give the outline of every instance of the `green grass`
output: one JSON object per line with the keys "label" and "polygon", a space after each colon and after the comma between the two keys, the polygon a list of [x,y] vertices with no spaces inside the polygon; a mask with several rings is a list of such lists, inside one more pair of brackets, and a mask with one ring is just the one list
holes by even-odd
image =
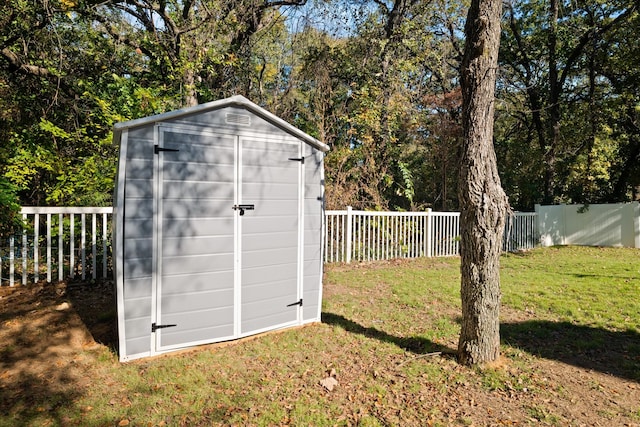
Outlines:
{"label": "green grass", "polygon": [[640,277],[640,251],[632,249],[614,249],[586,247],[551,247],[525,253],[504,255],[502,260],[501,277],[503,295],[502,304],[521,310],[531,310],[538,319],[558,320],[602,328],[640,332],[638,318],[639,309],[638,292]]}
{"label": "green grass", "polygon": [[[355,265],[335,265],[326,267],[323,323],[275,333],[225,346],[207,348],[124,364],[117,363],[117,356],[104,346],[85,350],[67,367],[73,392],[48,390],[32,396],[20,389],[0,391],[0,401],[9,412],[0,418],[0,426],[27,425],[139,425],[300,425],[482,425],[486,418],[474,418],[487,413],[484,408],[468,407],[469,396],[482,395],[487,400],[519,395],[515,416],[559,426],[568,421],[545,405],[553,397],[570,400],[561,384],[550,384],[534,366],[537,355],[579,365],[592,362],[594,353],[610,351],[612,343],[617,348],[602,360],[603,370],[615,365],[614,375],[640,382],[639,331],[640,250],[581,248],[548,248],[521,254],[504,255],[502,259],[503,323],[502,327],[504,364],[483,369],[459,367],[451,353],[455,351],[459,330],[459,258],[400,261]],[[333,371],[339,384],[332,392],[325,390],[318,382]],[[637,404],[629,413],[638,420]],[[595,361],[589,369],[601,369]]]}

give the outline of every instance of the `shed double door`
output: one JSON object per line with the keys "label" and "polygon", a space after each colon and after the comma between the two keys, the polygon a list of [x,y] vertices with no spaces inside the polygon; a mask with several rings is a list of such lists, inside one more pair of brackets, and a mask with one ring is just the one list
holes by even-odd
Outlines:
{"label": "shed double door", "polygon": [[152,340],[156,351],[232,339],[298,323],[301,305],[300,274],[301,175],[300,142],[286,142],[257,137],[195,132],[160,127],[156,167],[157,196],[156,239],[154,258],[156,263],[155,300]]}

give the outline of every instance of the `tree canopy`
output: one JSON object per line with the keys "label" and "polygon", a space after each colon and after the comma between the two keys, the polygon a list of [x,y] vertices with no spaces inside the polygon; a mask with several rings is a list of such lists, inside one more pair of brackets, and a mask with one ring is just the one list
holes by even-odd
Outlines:
{"label": "tree canopy", "polygon": [[[462,154],[462,96],[459,73],[465,43],[463,30],[467,1],[363,0],[351,2],[327,0],[7,0],[0,7],[0,200],[3,206],[28,205],[110,205],[118,150],[111,143],[112,124],[240,93],[331,146],[326,162],[327,208],[402,209],[458,210],[458,167]],[[502,16],[494,140],[500,179],[514,209],[532,210],[535,203],[585,203],[629,201],[640,197],[640,20],[637,3],[632,0],[569,2],[558,0],[506,2]]]}

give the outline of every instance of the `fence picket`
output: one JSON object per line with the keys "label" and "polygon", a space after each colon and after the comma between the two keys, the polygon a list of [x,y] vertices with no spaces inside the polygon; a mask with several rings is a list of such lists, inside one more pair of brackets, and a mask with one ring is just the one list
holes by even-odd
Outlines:
{"label": "fence picket", "polygon": [[[28,250],[27,243],[27,233],[26,229],[23,229],[22,236],[22,285],[27,285],[27,248]],[[27,214],[22,214],[23,222],[26,222],[27,218]],[[1,267],[0,270],[1,272]]]}
{"label": "fence picket", "polygon": [[74,279],[75,276],[75,237],[75,214],[71,212],[70,217],[70,269],[69,276]]}
{"label": "fence picket", "polygon": [[14,275],[15,271],[14,262],[14,236],[10,236],[9,247],[10,252],[9,255],[10,270],[9,273],[9,286],[12,287],[14,286]]}
{"label": "fence picket", "polygon": [[103,255],[102,259],[103,263],[103,273],[102,277],[105,278],[107,277],[107,265],[108,267],[107,258],[107,215],[103,213],[102,216],[103,221],[102,222],[102,227]]}
{"label": "fence picket", "polygon": [[82,268],[81,277],[83,281],[86,279],[86,217],[85,213],[81,213],[81,264]]}
{"label": "fence picket", "polygon": [[40,238],[39,233],[39,225],[40,217],[38,213],[34,213],[34,257],[33,255],[34,262],[34,281],[35,283],[39,282],[39,255],[40,257],[39,248],[39,242]]}
{"label": "fence picket", "polygon": [[97,243],[96,236],[96,215],[94,212],[92,215],[92,271],[92,279],[96,279],[97,275],[96,274],[96,257],[97,253],[96,248]]}
{"label": "fence picket", "polygon": [[63,214],[58,214],[59,227],[58,228],[59,232],[58,233],[58,281],[62,281],[64,277],[64,266],[63,262],[64,258],[63,233],[64,226],[63,221]]}

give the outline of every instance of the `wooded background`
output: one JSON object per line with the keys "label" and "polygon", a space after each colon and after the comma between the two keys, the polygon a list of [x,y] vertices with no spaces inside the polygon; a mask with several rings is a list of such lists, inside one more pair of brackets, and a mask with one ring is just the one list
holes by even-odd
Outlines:
{"label": "wooded background", "polygon": [[[332,147],[326,159],[327,208],[416,210],[428,207],[445,211],[458,209],[457,184],[461,151],[461,104],[460,75],[467,1],[369,0],[7,0],[0,7],[0,199],[3,226],[9,223],[7,213],[19,205],[109,206],[112,201],[117,151],[110,138],[113,123],[241,94]],[[501,181],[513,209],[532,211],[534,204],[621,202],[640,198],[640,20],[637,0],[587,1],[535,0],[504,2],[495,111],[495,147]]]}

